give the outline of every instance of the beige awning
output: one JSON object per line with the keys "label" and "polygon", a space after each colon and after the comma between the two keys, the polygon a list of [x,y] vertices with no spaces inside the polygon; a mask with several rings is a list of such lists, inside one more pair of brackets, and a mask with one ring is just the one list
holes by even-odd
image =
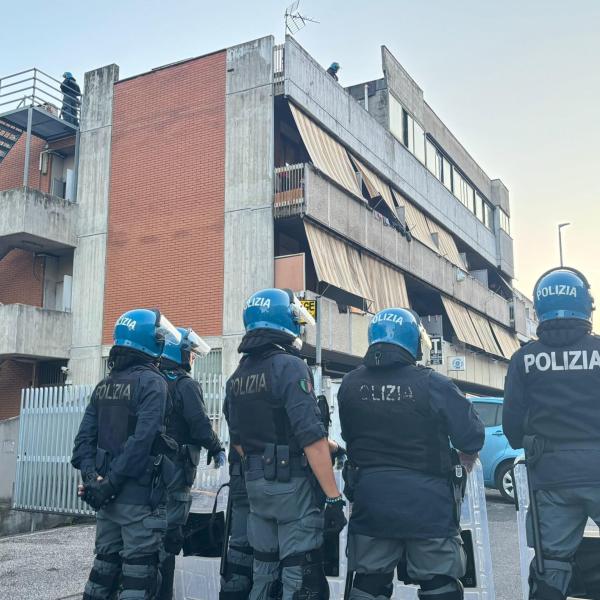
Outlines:
{"label": "beige awning", "polygon": [[457,338],[462,342],[484,350],[483,345],[467,309],[463,306],[442,295],[443,304]]}
{"label": "beige awning", "polygon": [[371,198],[381,197],[390,209],[394,215],[396,215],[396,211],[394,199],[389,185],[382,180],[376,173],[371,170],[358,159],[351,154],[351,157],[362,177]]}
{"label": "beige awning", "polygon": [[450,233],[436,223],[429,219],[427,219],[430,232],[437,235],[439,244],[438,249],[439,253],[461,269],[465,270],[466,268],[462,256],[461,256],[454,239]]}
{"label": "beige awning", "polygon": [[505,358],[510,359],[515,352],[521,348],[520,344],[516,335],[507,329],[493,322],[490,322],[493,332]]}
{"label": "beige awning", "polygon": [[489,353],[498,356],[504,356],[494,337],[489,320],[483,316],[469,309],[467,309],[473,323],[481,341],[484,350]]}
{"label": "beige awning", "polygon": [[360,253],[354,248],[340,239],[305,221],[305,229],[313,260],[319,281],[322,281],[362,298],[373,300],[365,273]]}
{"label": "beige awning", "polygon": [[395,307],[406,308],[410,307],[405,281],[403,274],[380,261],[367,255],[363,255],[362,259],[373,302],[371,309],[376,312],[385,308]]}
{"label": "beige awning", "polygon": [[431,236],[429,225],[429,221],[424,213],[422,212],[408,201],[404,201],[403,206],[404,206],[406,223],[413,237],[433,250],[437,253],[439,253],[439,251]]}
{"label": "beige awning", "polygon": [[354,194],[362,196],[351,161],[345,148],[335,140],[312,120],[292,104],[290,104],[291,111],[303,141],[315,167],[346,189]]}

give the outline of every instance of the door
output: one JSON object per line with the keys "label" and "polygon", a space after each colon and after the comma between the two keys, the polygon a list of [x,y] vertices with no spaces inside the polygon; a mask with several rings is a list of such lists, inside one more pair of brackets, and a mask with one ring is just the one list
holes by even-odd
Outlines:
{"label": "door", "polygon": [[508,443],[501,426],[502,414],[502,404],[498,403],[476,401],[474,404],[476,410],[484,424],[485,428],[485,441],[484,446],[480,453],[480,458],[483,468],[484,477],[486,484],[494,484],[494,475],[493,468],[498,457],[504,453],[507,447]]}

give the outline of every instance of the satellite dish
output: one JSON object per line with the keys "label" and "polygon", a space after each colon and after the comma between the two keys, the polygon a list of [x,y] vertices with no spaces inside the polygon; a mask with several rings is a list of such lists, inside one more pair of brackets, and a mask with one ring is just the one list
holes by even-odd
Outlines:
{"label": "satellite dish", "polygon": [[285,31],[291,35],[293,35],[299,31],[309,22],[316,23],[319,22],[315,20],[303,15],[298,11],[300,0],[296,0],[288,6],[285,12]]}

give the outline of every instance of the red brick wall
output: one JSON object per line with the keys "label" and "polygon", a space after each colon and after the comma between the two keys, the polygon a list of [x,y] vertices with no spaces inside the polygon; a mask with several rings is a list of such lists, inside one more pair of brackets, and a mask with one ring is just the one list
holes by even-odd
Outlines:
{"label": "red brick wall", "polygon": [[[25,155],[26,136],[24,132],[0,164],[0,190],[6,190],[23,186],[23,180]],[[45,141],[32,135],[31,141],[28,182],[30,187],[46,192],[50,192],[50,167],[46,175],[42,175],[39,169],[39,161],[40,153],[45,147]]]}
{"label": "red brick wall", "polygon": [[19,249],[14,249],[0,260],[0,303],[5,304],[21,303],[36,306],[42,306],[43,300],[44,258],[35,258],[32,253]]}
{"label": "red brick wall", "polygon": [[20,407],[21,389],[33,385],[34,368],[33,364],[15,361],[10,359],[4,360],[0,359],[0,420],[10,418],[18,415],[20,411]]}
{"label": "red brick wall", "polygon": [[114,322],[123,311],[136,307],[158,307],[177,326],[191,326],[202,335],[221,335],[222,329],[225,128],[225,51],[116,83],[114,98],[110,199],[103,337],[105,343],[110,343]]}

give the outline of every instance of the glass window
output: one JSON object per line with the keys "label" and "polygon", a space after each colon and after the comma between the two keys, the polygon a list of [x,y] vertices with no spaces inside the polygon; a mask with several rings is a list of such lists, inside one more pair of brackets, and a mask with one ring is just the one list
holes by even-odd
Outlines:
{"label": "glass window", "polygon": [[475,213],[478,219],[482,221],[483,221],[484,218],[483,209],[484,202],[482,197],[476,192],[475,193]]}
{"label": "glass window", "polygon": [[484,223],[488,228],[493,229],[493,209],[488,203],[484,203]]}
{"label": "glass window", "polygon": [[465,203],[471,212],[475,212],[475,207],[474,190],[471,185],[465,182],[465,186],[466,194]]}
{"label": "glass window", "polygon": [[483,423],[485,427],[494,427],[497,423],[497,404],[492,403],[480,402],[473,402],[476,411]]}
{"label": "glass window", "polygon": [[397,139],[405,144],[403,120],[403,112],[401,104],[398,102],[392,94],[388,94],[389,100],[389,119],[390,131]]}
{"label": "glass window", "polygon": [[510,219],[508,215],[501,209],[499,209],[499,222],[500,228],[504,230],[506,233],[510,234]]}
{"label": "glass window", "polygon": [[452,170],[450,162],[444,157],[442,157],[442,174],[443,178],[442,180],[444,184],[448,190],[452,191]]}
{"label": "glass window", "polygon": [[463,198],[464,196],[464,180],[460,174],[456,169],[453,169],[453,190],[456,197],[462,202],[464,202]]}
{"label": "glass window", "polygon": [[424,131],[418,122],[414,121],[414,153],[418,160],[425,164],[425,140]]}
{"label": "glass window", "polygon": [[426,140],[426,165],[428,170],[437,177],[439,178],[437,171],[437,160],[438,154],[436,149],[434,145],[428,140]]}
{"label": "glass window", "polygon": [[405,144],[411,153],[414,153],[414,120],[411,115],[404,111],[405,119],[404,118],[405,132]]}

